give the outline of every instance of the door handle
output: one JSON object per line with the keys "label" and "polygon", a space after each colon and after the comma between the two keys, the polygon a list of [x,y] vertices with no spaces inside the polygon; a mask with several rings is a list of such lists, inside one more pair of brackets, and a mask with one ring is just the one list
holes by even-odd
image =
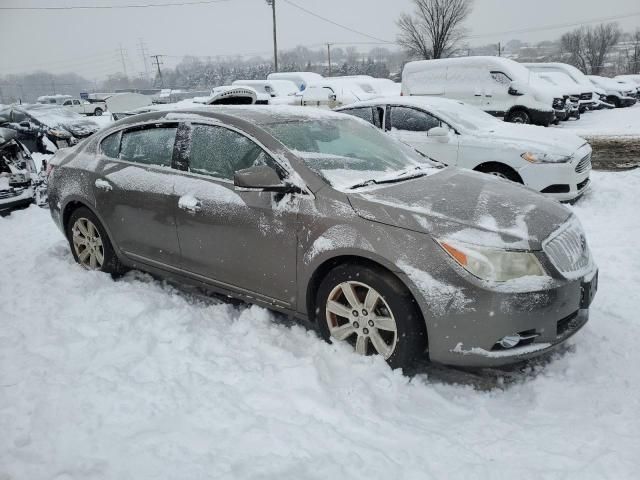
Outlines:
{"label": "door handle", "polygon": [[194,214],[202,210],[202,204],[200,200],[195,197],[191,195],[185,195],[179,198],[178,205],[179,208],[188,212]]}

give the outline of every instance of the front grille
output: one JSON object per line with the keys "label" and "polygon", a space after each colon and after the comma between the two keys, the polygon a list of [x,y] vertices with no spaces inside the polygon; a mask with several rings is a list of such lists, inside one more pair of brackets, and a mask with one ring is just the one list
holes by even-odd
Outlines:
{"label": "front grille", "polygon": [[580,96],[580,100],[591,100],[592,98],[592,94],[591,92],[587,92],[585,93],[581,93]]}
{"label": "front grille", "polygon": [[561,98],[554,98],[553,103],[553,108],[557,110],[559,110],[564,109],[565,105],[565,99]]}
{"label": "front grille", "polygon": [[0,190],[0,199],[4,199],[16,197],[22,193],[23,189],[10,189],[8,190]]}
{"label": "front grille", "polygon": [[567,278],[578,278],[586,274],[592,265],[591,256],[582,227],[576,217],[573,216],[546,239],[543,243],[543,249],[554,266]]}
{"label": "front grille", "polygon": [[575,172],[580,174],[591,169],[591,153],[589,153],[579,161],[575,168]]}

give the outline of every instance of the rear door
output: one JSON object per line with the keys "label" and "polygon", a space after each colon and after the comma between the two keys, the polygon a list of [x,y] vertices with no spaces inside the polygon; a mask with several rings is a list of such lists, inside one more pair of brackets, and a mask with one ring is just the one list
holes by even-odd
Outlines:
{"label": "rear door", "polygon": [[160,267],[179,265],[180,257],[175,218],[177,198],[174,191],[174,171],[172,167],[178,123],[157,123],[156,124],[139,126],[116,132],[101,141],[99,163],[96,169],[97,177],[92,185],[95,193],[96,207],[108,226],[115,244],[131,259]]}
{"label": "rear door", "polygon": [[296,196],[257,191],[239,191],[234,187],[233,176],[235,171],[258,165],[267,165],[278,168],[274,160],[262,147],[239,131],[222,126],[203,124],[194,124],[185,127],[191,131],[184,137],[191,140],[182,150],[186,160],[185,170],[176,181],[176,192],[178,196],[177,224],[182,257],[182,268],[194,276],[222,287],[241,291],[251,296],[285,307],[291,306],[295,297],[296,268],[297,222]]}
{"label": "rear door", "polygon": [[435,116],[422,110],[411,107],[389,105],[386,110],[385,129],[390,135],[414,148],[428,157],[448,165],[453,165],[457,164],[458,146],[458,138],[452,128],[448,137],[430,137],[428,131],[436,127],[442,127],[449,128],[448,125]]}

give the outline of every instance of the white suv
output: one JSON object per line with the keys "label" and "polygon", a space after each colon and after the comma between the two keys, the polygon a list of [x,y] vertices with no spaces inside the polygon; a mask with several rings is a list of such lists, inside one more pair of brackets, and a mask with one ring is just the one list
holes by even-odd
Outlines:
{"label": "white suv", "polygon": [[336,110],[356,116],[373,124],[432,159],[448,165],[453,165],[499,176],[525,185],[559,201],[574,201],[588,189],[591,167],[591,147],[583,138],[562,131],[527,125],[514,125],[502,122],[479,109],[454,100],[429,97],[389,97],[354,103]]}

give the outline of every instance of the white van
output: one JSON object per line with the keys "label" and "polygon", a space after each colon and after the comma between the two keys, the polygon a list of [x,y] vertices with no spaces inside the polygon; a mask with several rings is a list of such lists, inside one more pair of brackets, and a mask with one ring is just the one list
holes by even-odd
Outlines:
{"label": "white van", "polygon": [[503,117],[505,121],[517,123],[530,123],[547,126],[554,121],[554,101],[559,106],[564,103],[564,99],[557,97],[556,89],[542,81],[519,63],[502,57],[480,56],[417,61],[406,63],[402,75],[402,95],[440,96],[463,101],[497,117]]}
{"label": "white van", "polygon": [[324,78],[322,75],[312,72],[275,72],[277,73],[272,73],[267,76],[267,80],[289,80],[294,82],[297,86],[300,91],[304,91],[309,84],[320,81]]}
{"label": "white van", "polygon": [[602,107],[601,102],[606,102],[606,96],[604,91],[595,87],[589,80],[585,74],[575,67],[568,64],[556,62],[550,62],[546,63],[522,63],[526,68],[537,73],[552,72],[562,72],[571,78],[581,89],[580,95],[581,107],[592,110]]}

